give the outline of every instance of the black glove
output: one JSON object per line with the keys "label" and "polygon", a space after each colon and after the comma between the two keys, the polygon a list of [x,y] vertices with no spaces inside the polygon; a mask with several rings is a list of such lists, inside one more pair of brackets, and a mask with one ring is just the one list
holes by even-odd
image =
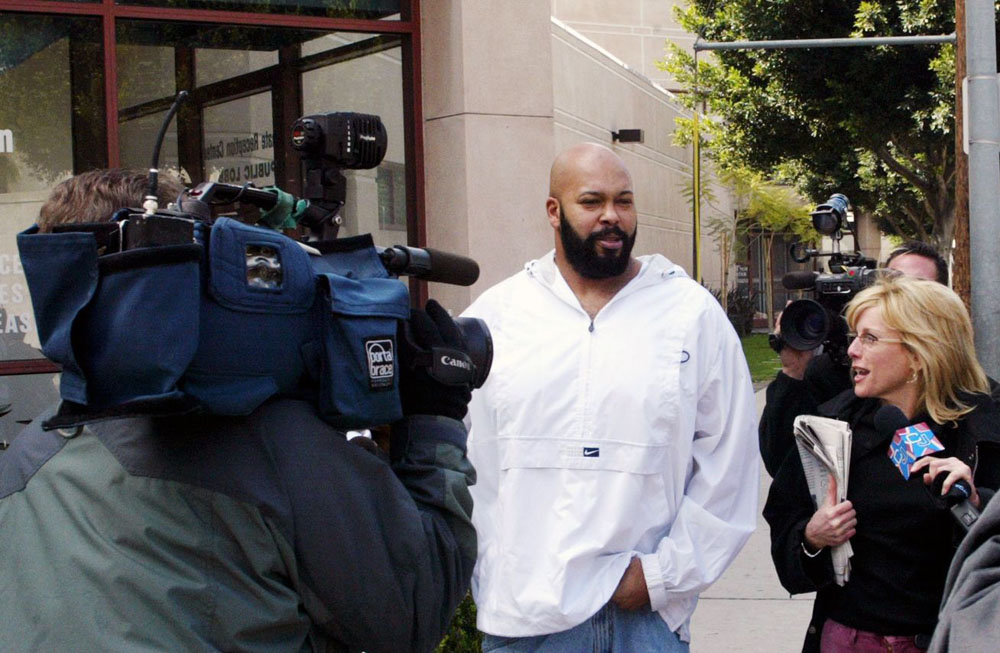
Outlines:
{"label": "black glove", "polygon": [[467,411],[467,405],[471,398],[471,384],[467,382],[448,381],[440,374],[431,375],[430,371],[443,350],[446,359],[458,365],[470,364],[465,339],[461,331],[443,307],[434,300],[428,300],[424,311],[412,308],[408,325],[404,325],[399,338],[401,363],[400,370],[400,396],[404,415],[440,415],[462,421]]}

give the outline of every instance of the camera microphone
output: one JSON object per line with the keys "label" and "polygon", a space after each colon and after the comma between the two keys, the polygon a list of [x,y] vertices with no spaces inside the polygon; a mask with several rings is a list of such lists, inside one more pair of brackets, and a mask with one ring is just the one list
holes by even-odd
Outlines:
{"label": "camera microphone", "polygon": [[455,254],[428,248],[420,248],[399,245],[378,250],[386,270],[393,274],[414,276],[424,280],[463,286],[469,286],[477,281],[479,274],[479,267],[475,260]]}
{"label": "camera microphone", "polygon": [[814,271],[791,271],[782,276],[782,284],[785,289],[792,290],[805,290],[814,288],[818,273]]}
{"label": "camera microphone", "polygon": [[[969,501],[972,493],[972,489],[969,483],[963,479],[956,481],[946,494],[942,495],[941,490],[948,472],[941,472],[933,480],[931,485],[925,486],[935,504],[942,508],[949,509],[953,517],[963,530],[968,531],[978,518],[980,513]],[[911,426],[910,421],[898,407],[890,405],[886,405],[879,408],[874,415],[874,422],[877,433],[881,436],[887,436],[898,433]]]}

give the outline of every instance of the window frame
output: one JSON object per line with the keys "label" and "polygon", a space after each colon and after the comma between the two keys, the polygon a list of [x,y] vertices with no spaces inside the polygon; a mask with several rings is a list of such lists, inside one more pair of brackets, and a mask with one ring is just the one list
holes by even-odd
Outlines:
{"label": "window frame", "polygon": [[[40,15],[65,15],[100,18],[102,23],[102,39],[104,70],[104,99],[107,141],[106,161],[109,168],[120,166],[119,132],[120,110],[118,96],[116,25],[119,20],[179,21],[208,24],[223,24],[366,33],[372,36],[399,36],[402,53],[402,82],[406,175],[407,241],[416,246],[426,246],[426,224],[424,212],[423,124],[421,84],[420,0],[401,0],[400,20],[348,19],[207,9],[184,9],[115,4],[115,0],[98,0],[94,2],[65,2],[53,0],[0,0],[0,12],[16,12]],[[60,372],[59,366],[44,358],[0,360],[0,376]],[[412,300],[421,305],[427,298],[426,282],[410,280]],[[298,107],[284,106],[283,113],[301,112],[301,94],[297,94]],[[299,174],[289,171],[287,175],[294,186]]]}

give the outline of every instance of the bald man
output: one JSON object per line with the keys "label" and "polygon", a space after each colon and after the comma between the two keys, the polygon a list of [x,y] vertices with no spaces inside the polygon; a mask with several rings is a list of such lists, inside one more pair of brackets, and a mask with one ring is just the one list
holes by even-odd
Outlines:
{"label": "bald man", "polygon": [[718,303],[679,267],[660,255],[632,257],[638,222],[633,181],[621,158],[604,146],[582,143],[558,155],[552,167],[546,213],[553,231],[554,250],[526,264],[524,270],[485,292],[465,313],[486,320],[496,343],[491,376],[470,403],[469,455],[477,469],[474,521],[479,539],[479,557],[472,581],[484,651],[687,651],[689,638],[688,624],[700,593],[720,576],[755,528],[757,507],[756,414],[750,380],[738,338]]}

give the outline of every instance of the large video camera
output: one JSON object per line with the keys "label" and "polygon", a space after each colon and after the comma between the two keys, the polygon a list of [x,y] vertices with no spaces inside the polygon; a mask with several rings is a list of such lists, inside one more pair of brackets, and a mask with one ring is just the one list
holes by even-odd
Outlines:
{"label": "large video camera", "polygon": [[[148,193],[142,210],[122,208],[108,222],[61,225],[42,235],[35,226],[18,236],[18,245],[34,308],[43,354],[63,367],[60,392],[67,408],[47,423],[54,428],[122,414],[173,414],[198,411],[221,415],[246,415],[273,395],[312,399],[325,419],[340,428],[359,428],[392,422],[402,416],[397,359],[398,343],[409,338],[409,290],[399,275],[461,285],[472,285],[479,275],[476,261],[449,253],[406,246],[376,247],[370,235],[335,238],[346,195],[342,169],[375,168],[386,154],[386,133],[379,116],[350,113],[313,114],[295,121],[291,142],[302,157],[305,198],[298,198],[277,188],[207,182],[186,190],[166,210],[157,206],[157,161],[163,136],[184,95],[180,93],[162,125],[154,150]],[[492,365],[492,340],[484,321],[458,317],[469,351],[435,347],[414,362],[440,383],[481,387]],[[213,215],[216,206],[245,202],[260,208],[263,227]]]}
{"label": "large video camera", "polygon": [[791,256],[796,262],[803,263],[818,257],[828,257],[829,274],[812,271],[792,271],[783,276],[782,283],[787,290],[811,290],[814,298],[792,301],[783,311],[780,318],[780,335],[770,335],[769,345],[778,353],[785,346],[802,351],[812,350],[822,345],[835,361],[844,365],[847,361],[847,325],[841,313],[846,305],[858,292],[872,283],[876,276],[876,260],[862,256],[861,252],[841,253],[840,244],[845,228],[855,234],[855,244],[857,237],[849,212],[850,204],[846,196],[838,193],[832,195],[827,202],[818,206],[811,214],[814,226],[819,233],[831,237],[833,244],[833,252],[821,252],[797,243],[791,247]]}

